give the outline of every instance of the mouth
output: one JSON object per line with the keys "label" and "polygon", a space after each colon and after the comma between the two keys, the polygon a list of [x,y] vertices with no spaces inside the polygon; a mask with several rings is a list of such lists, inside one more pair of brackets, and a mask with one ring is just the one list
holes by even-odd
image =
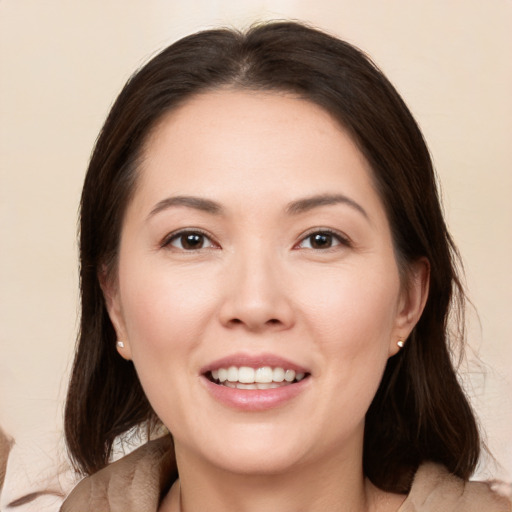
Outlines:
{"label": "mouth", "polygon": [[234,389],[247,390],[263,390],[280,388],[296,384],[309,377],[309,373],[289,368],[278,366],[264,366],[256,368],[245,366],[228,366],[205,372],[205,377],[211,382],[217,385]]}
{"label": "mouth", "polygon": [[223,358],[209,364],[201,369],[202,382],[210,396],[216,401],[232,409],[243,412],[262,412],[294,403],[299,396],[308,396],[308,391],[311,387],[311,373],[307,368],[279,356],[267,353],[256,355],[244,353],[238,353]]}

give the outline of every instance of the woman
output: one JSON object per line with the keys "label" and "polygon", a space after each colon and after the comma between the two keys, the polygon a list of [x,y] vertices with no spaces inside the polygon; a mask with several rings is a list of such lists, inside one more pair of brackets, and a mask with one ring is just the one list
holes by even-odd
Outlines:
{"label": "woman", "polygon": [[[80,234],[82,310],[80,337],[67,401],[66,436],[76,467],[86,475],[61,510],[249,511],[262,509],[285,511],[372,511],[511,510],[507,501],[493,494],[485,484],[466,484],[479,458],[479,437],[473,413],[459,385],[450,358],[453,340],[447,336],[447,319],[452,307],[462,307],[463,295],[455,267],[456,253],[441,214],[430,156],[415,121],[390,83],[360,51],[337,39],[296,23],[275,23],[255,27],[246,34],[217,29],[190,36],[167,48],[131,78],[115,103],[96,144],[83,189]],[[108,467],[115,439],[140,426],[157,432],[162,424],[171,432]]]}

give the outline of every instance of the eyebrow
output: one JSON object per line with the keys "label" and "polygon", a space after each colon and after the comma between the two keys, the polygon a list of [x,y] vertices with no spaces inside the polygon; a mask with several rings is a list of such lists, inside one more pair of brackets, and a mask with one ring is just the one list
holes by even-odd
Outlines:
{"label": "eyebrow", "polygon": [[[357,202],[342,194],[321,194],[296,200],[288,204],[285,210],[289,215],[298,215],[319,207],[340,204],[344,204],[352,208],[360,213],[369,221],[369,217],[365,209]],[[223,211],[222,206],[217,202],[207,199],[194,196],[172,196],[159,201],[151,211],[148,217],[149,218],[168,208],[183,206],[215,215],[220,215]]]}
{"label": "eyebrow", "polygon": [[296,215],[307,212],[311,210],[319,207],[340,204],[344,204],[352,208],[360,213],[369,221],[369,216],[365,209],[358,203],[352,199],[342,194],[321,194],[300,199],[289,203],[286,209],[287,213],[292,215]]}
{"label": "eyebrow", "polygon": [[164,210],[169,208],[182,206],[206,212],[212,214],[217,215],[221,214],[223,210],[221,205],[214,201],[208,199],[191,196],[172,196],[174,197],[169,197],[157,203],[150,213],[148,217],[149,218]]}
{"label": "eyebrow", "polygon": [[26,504],[34,501],[42,496],[48,495],[63,498],[66,496],[62,493],[57,491],[48,490],[39,491],[30,493],[19,498],[13,501],[7,505],[7,508],[14,508],[19,507]]}

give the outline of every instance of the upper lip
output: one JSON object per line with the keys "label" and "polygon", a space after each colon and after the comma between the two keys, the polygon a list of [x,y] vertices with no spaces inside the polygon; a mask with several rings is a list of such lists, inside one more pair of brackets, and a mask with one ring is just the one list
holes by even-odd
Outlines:
{"label": "upper lip", "polygon": [[228,368],[232,366],[238,367],[247,366],[255,369],[268,366],[273,368],[280,367],[286,370],[290,369],[298,373],[310,373],[308,369],[283,357],[274,354],[266,353],[257,354],[238,353],[229,355],[216,360],[206,365],[200,370],[201,374],[205,374],[214,370],[218,370],[220,368]]}

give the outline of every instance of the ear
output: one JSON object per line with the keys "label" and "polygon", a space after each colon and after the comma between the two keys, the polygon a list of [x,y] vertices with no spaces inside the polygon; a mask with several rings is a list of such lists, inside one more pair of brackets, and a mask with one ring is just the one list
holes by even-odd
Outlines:
{"label": "ear", "polygon": [[117,279],[113,277],[104,264],[102,266],[98,276],[99,281],[103,294],[107,311],[110,319],[115,330],[117,341],[122,343],[116,343],[116,348],[119,354],[126,360],[131,360],[131,351],[126,328]]}
{"label": "ear", "polygon": [[405,342],[422,315],[428,297],[430,276],[430,264],[426,258],[421,258],[409,266],[407,270],[406,282],[403,285],[399,301],[395,323],[394,335],[390,341],[389,352],[389,356],[393,356],[400,350],[399,341]]}

